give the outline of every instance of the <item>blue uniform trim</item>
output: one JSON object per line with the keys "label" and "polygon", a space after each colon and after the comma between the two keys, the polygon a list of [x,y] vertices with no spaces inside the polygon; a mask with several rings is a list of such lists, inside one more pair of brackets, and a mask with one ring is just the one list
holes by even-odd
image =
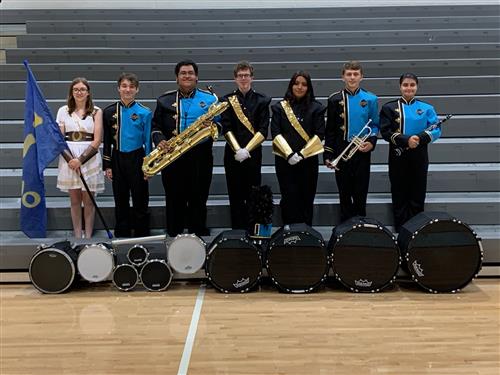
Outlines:
{"label": "blue uniform trim", "polygon": [[401,133],[407,136],[418,135],[420,138],[425,137],[429,137],[429,142],[433,142],[441,136],[441,129],[438,127],[433,129],[427,130],[431,125],[438,123],[439,119],[434,109],[430,104],[417,100],[413,100],[408,103],[401,99],[400,98],[398,105],[401,111]]}
{"label": "blue uniform trim", "polygon": [[[196,89],[196,92],[190,97],[186,98],[178,97],[178,126],[179,132],[181,132],[188,128],[188,127],[202,115],[206,113],[211,104],[215,103],[217,99],[214,95],[208,92],[202,90]],[[217,121],[217,117],[215,120]]]}
{"label": "blue uniform trim", "polygon": [[379,117],[377,96],[363,89],[359,89],[354,93],[352,93],[347,90],[343,90],[345,103],[345,107],[347,130],[347,140],[350,141],[357,135],[367,122],[371,119],[372,121],[369,126],[372,128],[371,136],[377,136],[379,129]]}
{"label": "blue uniform trim", "polygon": [[147,107],[135,101],[133,104],[128,106],[120,105],[119,114],[119,122],[118,149],[122,152],[129,152],[134,151],[142,147],[144,147],[146,155],[151,152],[151,127],[152,111]]}

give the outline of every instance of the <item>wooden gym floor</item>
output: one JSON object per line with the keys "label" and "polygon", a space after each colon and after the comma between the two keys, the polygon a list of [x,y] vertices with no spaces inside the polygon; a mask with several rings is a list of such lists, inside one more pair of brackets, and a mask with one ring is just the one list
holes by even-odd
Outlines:
{"label": "wooden gym floor", "polygon": [[174,283],[168,291],[160,293],[140,291],[120,293],[107,283],[58,295],[42,295],[28,284],[0,285],[1,323],[0,374],[72,374],[186,374],[199,375],[222,374],[350,375],[377,374],[411,375],[422,374],[464,375],[485,374],[498,375],[500,366],[500,279],[478,279],[458,294],[428,294],[406,284],[378,294],[351,294],[338,287],[326,288],[316,294],[294,295],[277,293],[271,286],[265,286],[258,292],[236,295],[226,295],[194,282],[184,284]]}

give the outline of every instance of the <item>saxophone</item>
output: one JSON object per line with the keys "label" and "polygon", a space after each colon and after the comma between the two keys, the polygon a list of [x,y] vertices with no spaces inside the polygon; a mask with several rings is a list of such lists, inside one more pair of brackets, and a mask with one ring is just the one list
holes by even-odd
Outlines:
{"label": "saxophone", "polygon": [[[203,140],[211,136],[215,141],[218,136],[218,132],[217,125],[212,122],[208,127],[204,122],[209,121],[226,110],[229,106],[229,102],[215,102],[209,107],[207,112],[199,117],[186,129],[176,136],[167,141],[166,149],[155,148],[151,153],[144,157],[143,161],[142,170],[146,176],[151,177],[155,175]],[[172,150],[169,152],[166,150]]]}

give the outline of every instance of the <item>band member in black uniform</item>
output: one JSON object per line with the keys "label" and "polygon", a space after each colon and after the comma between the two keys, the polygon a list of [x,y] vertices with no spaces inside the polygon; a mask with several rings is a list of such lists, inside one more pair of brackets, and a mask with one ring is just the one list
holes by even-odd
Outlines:
{"label": "band member in black uniform", "polygon": [[[361,88],[360,84],[363,78],[363,72],[361,64],[356,61],[351,61],[344,64],[342,71],[342,79],[345,84],[344,89],[331,95],[328,100],[327,119],[325,135],[325,146],[324,161],[326,166],[334,170],[339,193],[341,222],[355,216],[366,216],[366,205],[370,174],[371,153],[376,145],[379,119],[377,96]],[[358,134],[369,120],[371,121],[369,125],[371,132],[359,149],[349,160],[340,162],[337,169],[332,163]]]}
{"label": "band member in black uniform", "polygon": [[323,152],[321,141],[324,135],[325,122],[324,117],[325,107],[315,99],[314,92],[310,76],[307,72],[299,71],[291,77],[284,100],[272,106],[272,112],[271,131],[273,139],[273,151],[276,155],[275,159],[276,171],[281,193],[281,200],[280,205],[283,224],[302,223],[312,225],[313,215],[313,205],[316,192],[318,173],[318,154]]}
{"label": "band member in black uniform", "polygon": [[[104,136],[103,168],[106,176],[112,183],[115,205],[115,237],[149,236],[149,197],[148,182],[141,169],[144,156],[151,152],[151,127],[152,111],[134,99],[139,91],[139,81],[136,75],[132,73],[122,73],[118,79],[118,90],[121,100],[105,108],[103,112]],[[131,194],[133,207],[131,210],[129,202]]]}
{"label": "band member in black uniform", "polygon": [[398,233],[402,224],[424,210],[426,192],[428,164],[429,164],[427,145],[441,137],[441,128],[437,126],[438,120],[436,112],[432,106],[415,98],[418,86],[418,77],[411,73],[405,73],[399,79],[402,98],[386,103],[382,108],[380,114],[381,133],[384,139],[389,142],[389,172],[395,228]]}
{"label": "band member in black uniform", "polygon": [[261,180],[262,149],[261,144],[267,136],[269,124],[269,106],[271,98],[255,91],[252,87],[254,72],[253,66],[248,61],[241,61],[234,68],[234,78],[238,89],[225,96],[224,100],[230,102],[231,108],[222,114],[222,131],[227,141],[224,156],[224,164],[231,211],[231,221],[233,229],[249,229],[247,200],[249,199],[252,186],[260,186]]}
{"label": "band member in black uniform", "polygon": [[[169,236],[175,236],[183,232],[185,228],[199,236],[206,236],[210,234],[206,225],[207,209],[207,203],[213,168],[212,139],[208,138],[189,150],[172,163],[162,170],[162,180],[165,191],[166,207],[166,228]],[[178,89],[166,93],[158,97],[152,123],[152,136],[154,144],[165,150],[168,146],[167,140],[179,134],[186,129],[202,115],[206,113],[211,105],[217,101],[217,97],[211,93],[197,88],[198,76],[198,66],[194,61],[185,60],[178,63],[175,68],[175,72]]]}

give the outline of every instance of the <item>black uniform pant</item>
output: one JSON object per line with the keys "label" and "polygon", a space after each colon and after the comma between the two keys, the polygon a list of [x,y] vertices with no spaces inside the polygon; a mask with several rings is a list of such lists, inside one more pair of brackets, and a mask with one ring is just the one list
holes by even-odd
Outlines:
{"label": "black uniform pant", "polygon": [[[133,235],[137,237],[149,235],[149,212],[148,208],[149,200],[148,181],[144,179],[142,168],[143,159],[145,155],[144,149],[141,148],[131,152],[127,152],[113,151],[112,158],[112,168],[113,178],[112,183],[115,205],[115,236],[120,237],[129,237]],[[130,207],[130,194],[132,197],[132,210]]]}
{"label": "black uniform pant", "polygon": [[261,182],[261,173],[262,153],[261,146],[251,152],[251,158],[247,159],[240,163],[234,159],[234,153],[228,144],[226,144],[224,158],[224,165],[226,176],[227,189],[229,197],[231,216],[232,229],[249,229],[249,214],[248,200],[253,186],[260,186]]}
{"label": "black uniform pant", "polygon": [[196,146],[176,160],[162,171],[162,180],[165,191],[166,209],[166,229],[169,236],[175,236],[182,233],[187,226],[189,233],[194,233],[199,236],[206,236],[210,234],[206,225],[207,211],[207,203],[212,176],[213,163],[212,146],[213,143],[211,139]]}
{"label": "black uniform pant", "polygon": [[392,202],[395,228],[397,232],[404,223],[416,215],[424,210],[427,183],[428,159],[427,145],[423,145],[413,149],[409,149],[404,151],[401,156],[397,156],[392,145],[389,154],[389,174],[391,185]]}
{"label": "black uniform pant", "polygon": [[339,193],[341,222],[355,216],[366,216],[366,205],[370,175],[370,171],[371,153],[362,153],[358,151],[352,158],[345,162],[338,163],[339,170],[335,171],[335,177]]}
{"label": "black uniform pant", "polygon": [[293,166],[289,165],[287,161],[280,157],[276,156],[275,161],[276,171],[281,193],[281,198],[280,205],[283,224],[301,223],[305,223],[312,226],[314,200],[316,192],[318,175],[318,157],[316,156],[305,159]]}

